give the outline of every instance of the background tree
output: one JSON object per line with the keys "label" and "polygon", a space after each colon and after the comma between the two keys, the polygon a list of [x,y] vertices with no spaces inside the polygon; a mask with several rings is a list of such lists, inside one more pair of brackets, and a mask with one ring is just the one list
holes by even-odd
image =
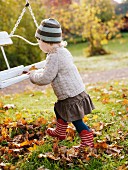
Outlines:
{"label": "background tree", "polygon": [[[89,46],[88,51],[90,56],[95,55],[105,54],[108,53],[104,50],[103,45],[107,43],[108,39],[111,39],[119,30],[116,23],[114,9],[112,13],[114,15],[108,14],[110,15],[105,15],[109,9],[110,2],[109,4],[106,0],[106,3],[108,3],[108,6],[101,3],[104,1],[100,0],[94,0],[96,1],[91,1],[91,3],[87,1],[85,2],[81,2],[81,4],[77,3],[73,3],[67,6],[66,5],[62,8],[60,5],[59,7],[53,6],[49,12],[47,14],[49,18],[51,16],[59,20],[62,26],[64,35],[64,38],[68,38],[70,40],[77,36],[82,37],[82,39],[87,40],[88,40],[89,44]],[[104,13],[104,18],[103,15],[103,11]],[[104,6],[104,8],[103,9],[103,4]]]}
{"label": "background tree", "polygon": [[[104,50],[103,45],[107,43],[109,39],[110,39],[117,34],[116,33],[119,31],[119,28],[116,22],[114,9],[111,3],[111,1],[101,0],[93,0],[89,2],[87,2],[82,4],[82,7],[86,9],[81,11],[86,11],[86,19],[85,19],[83,24],[84,26],[83,33],[83,37],[85,37],[89,40],[90,44],[88,49],[89,55],[102,55],[108,53]],[[111,10],[110,14],[108,11],[110,11]]]}

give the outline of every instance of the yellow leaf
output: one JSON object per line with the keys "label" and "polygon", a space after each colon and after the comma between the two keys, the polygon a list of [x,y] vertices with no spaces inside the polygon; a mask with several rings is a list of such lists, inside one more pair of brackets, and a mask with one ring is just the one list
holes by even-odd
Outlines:
{"label": "yellow leaf", "polygon": [[93,128],[98,131],[103,129],[104,125],[102,122],[97,122],[99,123],[93,123]]}
{"label": "yellow leaf", "polygon": [[0,102],[0,108],[3,108],[3,104],[4,103]]}
{"label": "yellow leaf", "polygon": [[117,85],[120,83],[116,81],[114,84]]}
{"label": "yellow leaf", "polygon": [[68,141],[72,141],[74,139],[70,136],[68,136],[66,140]]}
{"label": "yellow leaf", "polygon": [[114,116],[115,116],[115,112],[113,111],[111,111],[111,115]]}
{"label": "yellow leaf", "polygon": [[13,122],[9,123],[10,126],[13,127],[17,127],[17,122]]}
{"label": "yellow leaf", "polygon": [[98,115],[94,115],[92,119],[97,119],[98,117]]}
{"label": "yellow leaf", "polygon": [[21,113],[17,113],[16,116],[16,118],[17,120],[21,119],[22,116]]}
{"label": "yellow leaf", "polygon": [[128,118],[127,114],[126,116],[125,114],[122,118],[122,120],[127,120]]}
{"label": "yellow leaf", "polygon": [[38,69],[34,66],[32,66],[29,70],[29,71],[36,70]]}
{"label": "yellow leaf", "polygon": [[4,126],[1,131],[1,134],[4,139],[8,136],[8,131]]}
{"label": "yellow leaf", "polygon": [[33,147],[29,147],[28,150],[31,151],[31,152],[36,150],[37,149],[37,145],[35,143]]}
{"label": "yellow leaf", "polygon": [[27,140],[21,143],[20,144],[21,147],[24,146],[32,144],[31,143],[31,141]]}
{"label": "yellow leaf", "polygon": [[5,113],[5,115],[9,115],[9,111],[7,110]]}
{"label": "yellow leaf", "polygon": [[86,116],[84,116],[83,121],[86,122],[88,121],[88,117]]}
{"label": "yellow leaf", "polygon": [[5,118],[4,123],[7,124],[13,121],[12,120],[11,118],[10,118]]}
{"label": "yellow leaf", "polygon": [[0,110],[0,113],[5,113],[5,111],[4,110]]}

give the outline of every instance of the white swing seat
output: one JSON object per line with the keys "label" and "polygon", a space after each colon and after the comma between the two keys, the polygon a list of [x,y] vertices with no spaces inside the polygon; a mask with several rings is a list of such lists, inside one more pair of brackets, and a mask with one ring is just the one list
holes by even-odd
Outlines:
{"label": "white swing seat", "polygon": [[1,33],[0,31],[0,46],[4,46],[13,44],[12,40],[11,39],[6,31],[2,31]]}
{"label": "white swing seat", "polygon": [[16,67],[6,70],[0,72],[0,89],[7,87],[16,83],[18,83],[24,80],[29,78],[29,75],[25,74],[22,73],[24,72],[28,72],[31,67],[34,66],[36,67],[34,68],[41,69],[45,66],[45,62],[46,62],[45,60],[40,62],[27,66],[24,67],[23,65]]}
{"label": "white swing seat", "polygon": [[16,83],[18,83],[24,80],[29,78],[29,75],[25,74],[22,74],[22,75],[15,77],[14,77],[10,79],[5,80],[1,82],[0,83],[0,89],[10,86]]}

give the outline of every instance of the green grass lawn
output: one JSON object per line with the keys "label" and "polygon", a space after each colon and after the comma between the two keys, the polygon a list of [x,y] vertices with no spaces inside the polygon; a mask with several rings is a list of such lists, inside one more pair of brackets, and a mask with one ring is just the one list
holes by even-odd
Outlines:
{"label": "green grass lawn", "polygon": [[[59,170],[67,169],[72,170],[86,169],[87,170],[109,170],[118,169],[122,167],[122,170],[127,166],[128,154],[128,126],[127,128],[128,120],[128,80],[122,80],[120,81],[112,81],[108,83],[100,83],[88,85],[86,88],[88,92],[91,96],[96,108],[92,114],[85,116],[84,121],[95,130],[96,134],[94,140],[96,145],[98,142],[99,147],[96,147],[97,153],[85,159],[80,155],[84,153],[79,153],[78,157],[70,157],[71,161],[59,157],[63,155],[60,150],[64,147],[68,148],[67,149],[67,154],[73,145],[77,145],[80,141],[77,133],[75,133],[75,137],[71,137],[72,133],[68,135],[70,136],[64,141],[60,141],[56,144],[60,155],[58,156],[53,145],[56,141],[52,138],[48,136],[44,133],[48,126],[48,125],[53,126],[52,120],[54,116],[53,108],[56,98],[51,88],[49,88],[44,92],[27,92],[22,94],[1,96],[0,101],[4,104],[14,104],[15,108],[11,109],[6,109],[1,108],[0,112],[1,112],[0,118],[1,128],[5,128],[8,123],[9,135],[14,137],[18,135],[26,135],[26,130],[24,132],[22,126],[25,124],[23,123],[21,127],[15,125],[15,121],[25,120],[27,122],[26,126],[34,124],[34,121],[44,118],[46,122],[43,121],[40,125],[38,125],[43,133],[42,139],[44,140],[44,144],[34,148],[33,144],[24,145],[23,148],[24,152],[17,155],[7,157],[7,152],[3,153],[3,148],[10,150],[9,148],[14,149],[15,147],[10,145],[10,141],[7,137],[2,140],[0,138],[0,149],[2,154],[0,160],[5,163],[6,166],[11,168],[23,170],[35,170],[39,167],[43,165],[45,168]],[[35,133],[35,129],[31,129],[31,133],[28,129],[27,131],[29,134]],[[50,158],[46,158],[46,153],[50,153]],[[14,125],[14,127],[9,127],[10,123]],[[29,153],[27,148],[32,148]],[[17,128],[21,129],[16,133]],[[59,160],[54,160],[55,156]],[[87,152],[86,150],[84,154]]]}
{"label": "green grass lawn", "polygon": [[71,52],[73,54],[75,63],[77,66],[79,70],[79,71],[84,72],[89,72],[102,71],[109,70],[113,69],[118,68],[128,67],[128,33],[123,33],[121,38],[117,39],[115,39],[111,40],[108,44],[104,46],[105,49],[111,53],[112,54],[107,55],[99,56],[86,57],[86,53],[85,50],[87,46],[87,43],[82,43],[74,45],[69,45],[68,48]]}

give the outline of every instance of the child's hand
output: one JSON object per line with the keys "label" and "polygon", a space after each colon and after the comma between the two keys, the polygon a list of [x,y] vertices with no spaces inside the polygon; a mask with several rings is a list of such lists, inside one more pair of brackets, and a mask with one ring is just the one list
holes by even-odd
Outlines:
{"label": "child's hand", "polygon": [[30,70],[32,71],[29,71],[28,70],[27,75],[29,75],[34,72],[36,71],[34,70]]}
{"label": "child's hand", "polygon": [[27,72],[28,75],[32,73],[42,73],[44,69],[39,69],[37,70],[32,70]]}

